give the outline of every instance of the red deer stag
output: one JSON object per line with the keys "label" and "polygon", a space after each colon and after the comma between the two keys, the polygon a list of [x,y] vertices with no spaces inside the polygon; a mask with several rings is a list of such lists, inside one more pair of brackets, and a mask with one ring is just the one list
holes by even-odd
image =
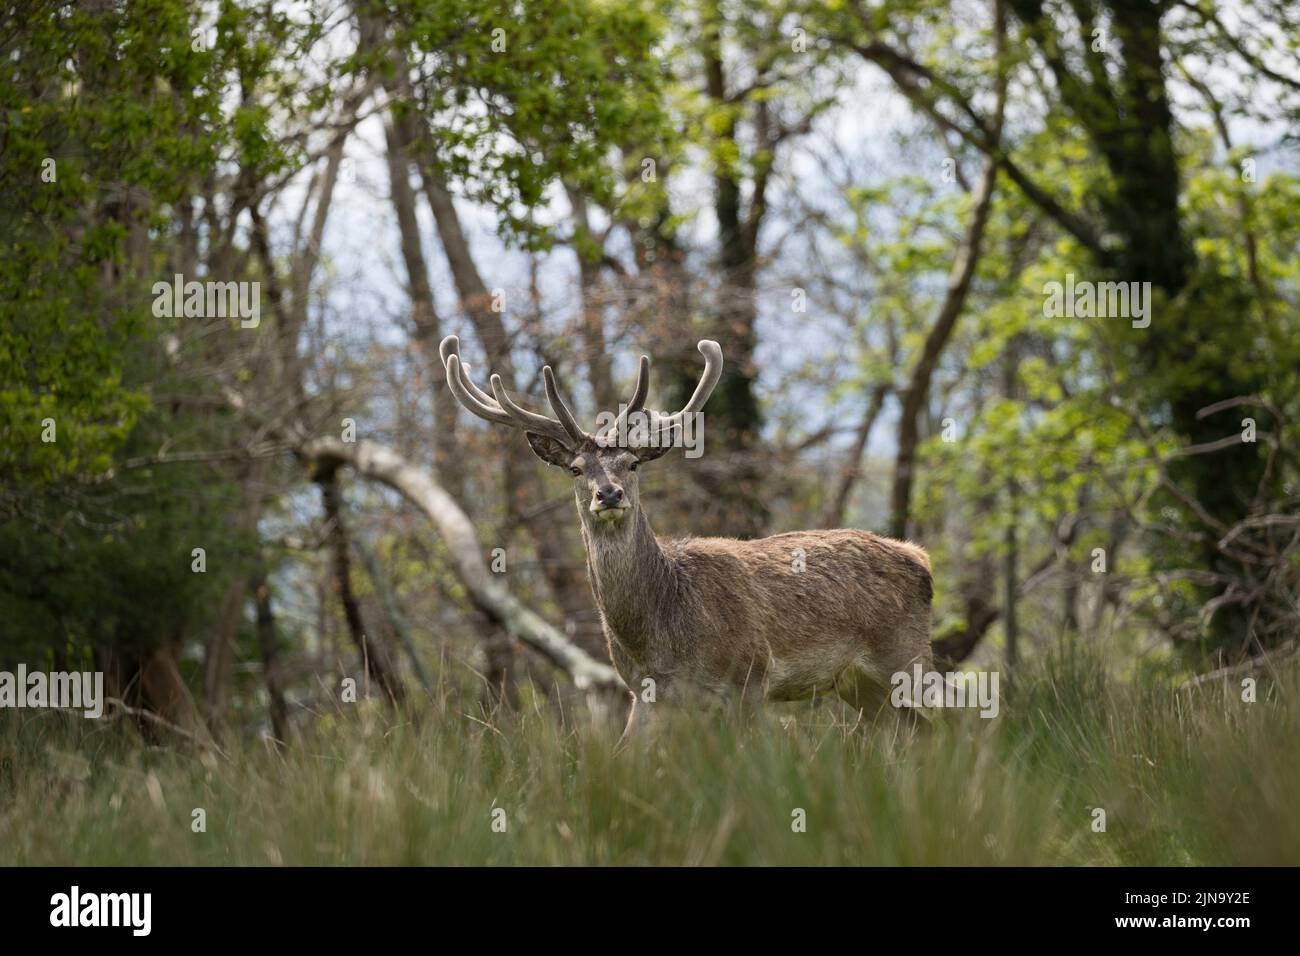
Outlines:
{"label": "red deer stag", "polygon": [[521,429],[538,458],[572,473],[591,583],[613,664],[634,695],[624,739],[646,718],[647,703],[739,695],[748,699],[790,700],[833,691],[858,708],[873,712],[888,699],[891,674],[931,665],[930,614],[932,583],[927,553],[917,545],[851,529],[795,532],[754,540],[707,538],[657,539],[639,497],[637,467],[663,456],[687,419],[701,411],[721,376],[722,352],[716,341],[698,343],[707,365],[687,406],[671,415],[643,411],[648,389],[649,359],[642,355],[633,394],[612,424],[594,434],[583,431],[558,391],[551,367],[543,368],[544,385],[554,418],[523,409],[507,395],[499,375],[490,375],[491,395],[476,386],[460,357],[458,338],[450,335],[439,346],[450,390],[471,413],[488,421]]}

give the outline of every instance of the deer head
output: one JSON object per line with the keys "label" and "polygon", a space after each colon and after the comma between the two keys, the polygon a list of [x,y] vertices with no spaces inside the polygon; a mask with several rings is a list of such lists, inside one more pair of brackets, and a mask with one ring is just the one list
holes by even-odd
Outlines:
{"label": "deer head", "polygon": [[499,374],[489,375],[490,396],[471,380],[469,369],[460,359],[458,337],[451,335],[442,340],[440,351],[450,390],[467,410],[485,420],[523,430],[533,452],[547,464],[568,470],[573,477],[580,512],[587,527],[607,531],[629,524],[640,508],[637,467],[663,456],[672,446],[687,416],[699,413],[720,379],[723,361],[720,346],[712,340],[701,340],[697,345],[705,360],[705,369],[688,403],[672,415],[646,410],[650,360],[642,354],[632,396],[609,425],[593,434],[580,428],[571,409],[559,393],[551,366],[542,369],[545,390],[555,418],[524,409],[508,397]]}

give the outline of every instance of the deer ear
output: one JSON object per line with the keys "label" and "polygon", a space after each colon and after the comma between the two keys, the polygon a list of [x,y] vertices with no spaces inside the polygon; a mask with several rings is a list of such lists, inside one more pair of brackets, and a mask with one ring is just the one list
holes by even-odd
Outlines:
{"label": "deer ear", "polygon": [[547,463],[558,467],[567,468],[574,457],[573,452],[556,439],[546,436],[531,432],[526,432],[526,437],[534,453],[542,460]]}

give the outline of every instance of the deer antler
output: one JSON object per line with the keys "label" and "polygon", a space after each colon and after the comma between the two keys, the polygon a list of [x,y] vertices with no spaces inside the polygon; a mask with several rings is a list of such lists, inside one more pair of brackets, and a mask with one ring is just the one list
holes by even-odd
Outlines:
{"label": "deer antler", "polygon": [[567,446],[576,448],[589,437],[577,425],[571,412],[556,390],[553,373],[549,366],[542,369],[549,401],[559,418],[555,419],[526,410],[512,401],[506,393],[500,375],[492,374],[489,380],[495,399],[473,383],[468,374],[468,367],[460,360],[458,336],[448,335],[440,344],[439,351],[446,370],[448,386],[453,395],[473,414],[488,421],[551,437]]}
{"label": "deer antler", "polygon": [[[705,359],[705,368],[691,398],[682,409],[670,415],[651,411],[652,427],[660,439],[682,424],[684,418],[700,411],[706,403],[721,377],[723,358],[719,344],[712,340],[700,340],[696,346]],[[647,396],[650,359],[642,354],[632,397],[613,423],[599,435],[599,439],[606,442],[621,433],[631,415],[642,410]]]}
{"label": "deer antler", "polygon": [[643,408],[648,392],[648,384],[650,365],[650,358],[643,354],[639,359],[638,372],[631,399],[619,413],[615,421],[600,434],[601,440],[621,433],[630,415],[639,411]]}
{"label": "deer antler", "polygon": [[[458,336],[448,335],[440,344],[439,351],[446,370],[448,386],[454,396],[473,414],[490,422],[502,424],[554,438],[568,447],[575,448],[594,438],[604,445],[623,433],[630,416],[643,410],[648,392],[650,361],[646,355],[641,356],[632,396],[613,423],[597,436],[590,435],[579,426],[573,413],[558,391],[553,371],[549,365],[542,369],[547,398],[557,417],[553,418],[522,408],[509,397],[499,374],[492,374],[489,379],[491,395],[481,389],[470,379],[468,366],[460,360]],[[697,347],[705,359],[705,368],[691,398],[682,409],[670,415],[652,411],[650,415],[655,437],[658,441],[682,424],[683,418],[701,411],[720,379],[723,365],[722,350],[716,341],[701,340]]]}

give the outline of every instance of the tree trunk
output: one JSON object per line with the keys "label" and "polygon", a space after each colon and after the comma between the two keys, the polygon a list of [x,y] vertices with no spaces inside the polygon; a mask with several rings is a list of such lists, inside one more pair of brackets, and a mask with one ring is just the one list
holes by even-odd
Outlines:
{"label": "tree trunk", "polygon": [[905,539],[909,533],[916,450],[919,442],[920,415],[928,402],[931,382],[940,358],[952,335],[965,304],[979,259],[985,230],[990,212],[996,179],[997,165],[990,160],[986,164],[974,197],[971,218],[964,240],[958,249],[950,272],[946,294],[937,318],[927,334],[919,357],[903,390],[898,433],[898,442],[891,495],[889,535]]}
{"label": "tree trunk", "polygon": [[441,321],[436,311],[420,234],[414,192],[410,184],[410,162],[407,150],[409,145],[390,122],[385,127],[391,197],[399,227],[402,255],[408,279],[408,291],[411,299],[413,338],[424,360],[431,387],[435,422],[433,438],[435,469],[440,481],[455,497],[464,498],[464,472],[457,440],[457,403],[448,389],[438,350],[443,335]]}
{"label": "tree trunk", "polygon": [[281,663],[270,589],[265,571],[260,568],[251,581],[256,609],[256,625],[259,650],[262,658],[264,679],[269,701],[268,711],[274,739],[282,745],[290,741],[290,726],[280,670]]}
{"label": "tree trunk", "polygon": [[889,386],[879,385],[872,390],[867,408],[856,431],[853,443],[846,457],[846,462],[839,482],[830,499],[822,520],[822,528],[837,528],[842,525],[853,490],[861,474],[862,459],[874,424],[881,411]]}
{"label": "tree trunk", "polygon": [[221,740],[233,674],[235,645],[243,618],[248,583],[245,570],[240,566],[244,558],[245,540],[255,535],[263,507],[263,484],[268,468],[265,459],[257,459],[242,470],[239,476],[239,512],[234,524],[234,545],[225,560],[229,583],[221,604],[216,624],[208,638],[204,659],[202,711],[214,739]]}
{"label": "tree trunk", "polygon": [[368,679],[376,684],[395,707],[403,701],[403,690],[395,667],[384,642],[368,632],[363,620],[360,605],[352,589],[348,537],[343,518],[342,502],[335,469],[326,467],[315,476],[321,490],[328,535],[333,555],[335,588],[343,608],[349,633],[361,656]]}
{"label": "tree trunk", "polygon": [[[743,538],[760,537],[770,520],[762,489],[763,470],[758,467],[757,456],[762,418],[755,387],[757,369],[755,362],[757,303],[757,237],[765,201],[762,184],[756,180],[748,218],[743,211],[742,184],[736,171],[719,163],[713,177],[713,207],[718,226],[718,261],[721,277],[713,335],[719,342],[726,357],[722,375],[710,401],[707,422],[714,453],[724,455],[726,468],[692,468],[687,474],[701,489],[708,507],[707,525],[699,531]],[[726,108],[728,94],[721,38],[722,12],[718,4],[707,4],[704,29],[705,93],[716,106]],[[675,362],[677,396],[684,405],[698,380],[698,365],[694,362]],[[719,135],[735,144],[737,131],[733,113]]]}
{"label": "tree trunk", "polygon": [[[1008,477],[1006,484],[1006,523],[1004,545],[1003,584],[1004,588],[1003,621],[1006,640],[1006,663],[1009,671],[1014,670],[1017,665],[1019,633],[1017,607],[1019,495],[1017,484],[1014,477]],[[1017,367],[1019,352],[1017,340],[1013,338],[1007,343],[1003,357],[1003,394],[1006,399],[1014,400],[1016,393]]]}
{"label": "tree trunk", "polygon": [[180,672],[176,641],[164,641],[140,662],[138,671],[139,695],[141,706],[198,741],[211,742],[211,737],[197,705]]}
{"label": "tree trunk", "polygon": [[246,579],[236,571],[230,580],[221,603],[215,626],[211,633],[205,650],[203,700],[202,711],[213,737],[218,740],[222,739],[225,714],[233,672],[234,647],[242,619],[246,592]]}
{"label": "tree trunk", "polygon": [[405,651],[423,689],[430,697],[433,693],[433,685],[398,599],[388,578],[372,550],[357,535],[352,542],[375,589],[391,630]]}
{"label": "tree trunk", "polygon": [[575,251],[578,260],[580,288],[582,303],[581,331],[589,369],[589,376],[598,411],[618,412],[621,398],[615,391],[611,371],[611,357],[608,351],[604,329],[604,311],[597,300],[602,264],[590,256],[591,247],[598,243],[591,227],[586,198],[577,188],[566,185],[566,190],[573,213],[575,225]]}

